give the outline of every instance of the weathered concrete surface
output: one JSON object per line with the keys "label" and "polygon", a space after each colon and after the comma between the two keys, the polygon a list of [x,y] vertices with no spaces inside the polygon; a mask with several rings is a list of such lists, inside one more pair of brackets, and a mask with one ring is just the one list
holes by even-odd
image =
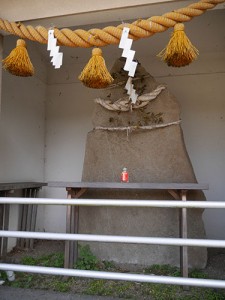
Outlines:
{"label": "weathered concrete surface", "polygon": [[63,293],[50,291],[42,290],[29,289],[15,288],[4,286],[0,286],[0,300],[16,300],[20,299],[27,300],[33,299],[31,300],[41,300],[39,299],[46,300],[104,300],[111,300],[120,299],[118,298],[104,297],[100,296],[96,296],[90,295],[92,296],[84,295],[79,295],[67,293]]}
{"label": "weathered concrete surface", "polygon": [[[127,167],[129,172],[130,182],[196,182],[194,172],[184,144],[182,130],[180,125],[173,125],[162,128],[151,130],[136,130],[129,133],[118,131],[94,130],[88,133],[82,180],[87,181],[119,182],[122,168]],[[80,208],[80,233],[86,233],[158,237],[179,237],[179,211],[174,209],[116,208],[92,208]],[[149,103],[145,109],[126,112],[117,112],[109,111],[97,104],[94,112],[93,121],[94,128],[98,126],[109,127],[116,127],[134,125],[151,125],[160,122],[158,116],[162,117],[162,124],[180,120],[180,108],[174,96],[166,88],[156,99]],[[179,265],[179,247],[141,245],[132,245],[92,243],[92,249],[96,255],[104,259],[122,263],[141,264],[166,264]],[[147,199],[158,199],[164,200],[173,198],[166,192],[159,191],[145,192],[112,192],[96,191],[84,195],[99,198]],[[124,84],[102,92],[101,98],[109,99],[113,102],[124,96],[124,88],[127,78],[126,72],[122,70],[125,61],[117,60],[111,72],[116,78],[114,84],[123,81]],[[190,210],[188,216],[188,236],[192,238],[204,238],[205,234],[202,219],[202,210]],[[141,79],[135,81],[135,88],[142,94],[154,90],[159,84],[139,64],[135,75]],[[200,248],[189,248],[189,264],[193,267],[204,267],[207,259],[206,249]],[[201,200],[205,199],[203,192],[193,192],[189,194],[189,199],[196,199]]]}

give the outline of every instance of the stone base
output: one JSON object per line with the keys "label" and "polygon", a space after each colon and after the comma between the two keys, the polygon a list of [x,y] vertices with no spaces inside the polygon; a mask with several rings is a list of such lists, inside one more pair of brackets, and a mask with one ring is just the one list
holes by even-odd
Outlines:
{"label": "stone base", "polygon": [[[159,208],[153,208],[105,207],[81,207],[79,220],[79,233],[109,235],[139,236],[152,237],[179,237],[179,209]],[[97,243],[89,243],[93,252],[98,258],[124,264],[152,265],[153,264],[167,264],[179,266],[179,247],[175,246],[145,245],[129,244],[107,243]],[[97,190],[84,195],[86,197],[104,199],[110,199],[114,198],[121,199],[174,199],[166,192],[139,192],[134,191],[130,193],[118,191],[118,193],[107,193]],[[191,209],[188,212],[188,238],[205,238],[204,226],[202,219],[202,214],[203,210]],[[207,261],[207,249],[198,247],[189,247],[188,253],[189,259],[189,267],[196,268],[205,268]],[[192,192],[191,199],[202,197],[202,192]]]}

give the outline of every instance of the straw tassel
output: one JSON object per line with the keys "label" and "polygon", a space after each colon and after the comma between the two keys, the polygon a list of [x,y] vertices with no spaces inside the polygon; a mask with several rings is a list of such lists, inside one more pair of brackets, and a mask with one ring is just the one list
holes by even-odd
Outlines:
{"label": "straw tassel", "polygon": [[197,49],[193,46],[191,42],[186,35],[184,31],[184,24],[180,23],[179,23],[174,26],[174,31],[168,44],[166,48],[161,51],[158,55],[160,57],[166,62],[168,66],[178,67],[182,67],[188,65],[197,58],[197,56],[199,53]]}
{"label": "straw tassel", "polygon": [[91,58],[80,75],[79,78],[83,83],[87,87],[99,89],[107,87],[109,85],[113,82],[113,79],[106,67],[104,58],[102,56],[102,50],[99,48],[94,48],[92,51],[92,56]]}
{"label": "straw tassel", "polygon": [[6,57],[3,61],[3,68],[10,72],[12,74],[18,76],[26,77],[31,76],[34,74],[34,69],[29,57],[26,47],[26,42],[22,39],[18,39],[17,42],[16,48],[12,50],[8,57]]}

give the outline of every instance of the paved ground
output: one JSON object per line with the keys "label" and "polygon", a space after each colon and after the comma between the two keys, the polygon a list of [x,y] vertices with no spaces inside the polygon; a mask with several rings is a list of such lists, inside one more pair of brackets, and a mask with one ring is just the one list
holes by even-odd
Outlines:
{"label": "paved ground", "polygon": [[29,289],[13,288],[4,286],[0,286],[0,300],[32,300],[84,300],[115,300],[120,298],[114,298],[95,296],[78,295],[65,293],[51,292],[50,291],[36,290]]}

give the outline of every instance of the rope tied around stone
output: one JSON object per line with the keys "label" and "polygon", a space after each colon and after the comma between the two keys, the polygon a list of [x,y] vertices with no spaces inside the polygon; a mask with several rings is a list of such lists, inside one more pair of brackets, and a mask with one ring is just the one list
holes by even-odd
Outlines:
{"label": "rope tied around stone", "polygon": [[[129,37],[135,40],[142,38],[146,38],[158,33],[165,31],[176,24],[182,22],[190,21],[194,17],[202,15],[206,10],[214,8],[217,5],[225,2],[225,0],[202,0],[182,8],[166,13],[161,16],[154,16],[144,20],[140,19],[130,24],[126,23],[121,24],[116,27],[112,26],[109,26],[102,29],[94,28],[87,31],[80,29],[73,30],[66,28],[60,29],[54,28],[54,34],[58,41],[58,45],[61,45],[71,47],[80,47],[87,48],[95,46],[100,47],[106,46],[112,44],[119,44],[123,28],[125,26],[130,28],[130,32]],[[38,26],[34,27],[30,25],[26,26],[21,23],[10,22],[6,20],[0,19],[0,30],[2,30],[17,36],[44,44],[46,44],[48,39],[48,29],[42,26]]]}
{"label": "rope tied around stone", "polygon": [[130,101],[129,96],[128,96],[121,98],[114,102],[109,101],[111,100],[106,100],[99,98],[94,99],[94,102],[111,111],[120,111],[125,112],[133,109],[137,109],[142,108],[148,105],[150,101],[154,100],[166,87],[160,84],[157,88],[149,93],[143,94],[138,96],[137,101],[134,105]]}
{"label": "rope tied around stone", "polygon": [[166,123],[161,124],[157,124],[142,126],[127,126],[115,127],[111,127],[97,126],[93,128],[93,130],[97,130],[112,131],[126,131],[130,133],[135,130],[152,130],[166,127],[174,125],[179,125],[181,122],[181,120],[177,120],[177,121]]}

